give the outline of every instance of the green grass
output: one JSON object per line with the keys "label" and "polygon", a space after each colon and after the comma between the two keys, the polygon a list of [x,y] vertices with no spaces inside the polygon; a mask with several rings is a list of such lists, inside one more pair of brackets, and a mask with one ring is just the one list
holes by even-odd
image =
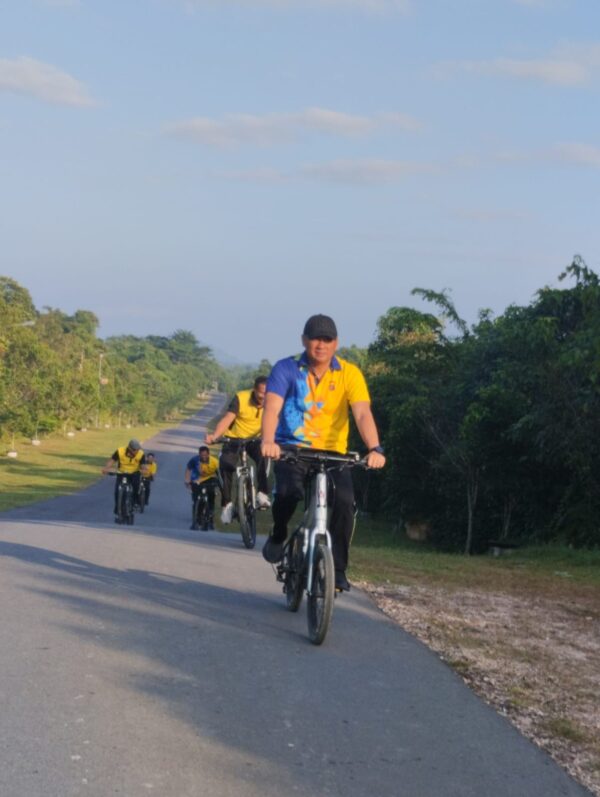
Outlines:
{"label": "green grass", "polygon": [[129,428],[91,429],[85,432],[77,432],[73,439],[57,433],[44,439],[40,446],[32,446],[30,440],[16,440],[17,459],[0,456],[0,511],[22,506],[37,501],[75,492],[100,478],[100,470],[116,448],[135,436],[142,442],[163,429],[171,428],[185,418],[197,412],[203,402],[196,402],[190,405],[166,422],[145,426],[137,426]]}
{"label": "green grass", "polygon": [[443,586],[447,588],[463,588],[509,591],[543,590],[556,592],[569,591],[574,588],[593,589],[600,587],[600,550],[575,550],[562,546],[548,545],[519,549],[506,556],[494,557],[488,555],[468,557],[460,554],[441,553],[425,543],[413,542],[397,531],[389,524],[369,518],[359,518],[351,552],[351,577],[355,580],[363,580],[378,584],[392,583],[401,585],[420,584]]}

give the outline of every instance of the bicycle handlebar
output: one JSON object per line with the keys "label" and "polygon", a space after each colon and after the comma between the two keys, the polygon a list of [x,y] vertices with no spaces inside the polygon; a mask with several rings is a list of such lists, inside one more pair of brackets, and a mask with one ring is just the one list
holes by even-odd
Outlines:
{"label": "bicycle handlebar", "polygon": [[357,452],[351,452],[347,455],[337,454],[321,451],[315,451],[308,449],[297,448],[292,450],[288,449],[282,449],[279,461],[290,462],[296,462],[301,461],[316,464],[331,464],[331,468],[353,467],[357,466],[362,467],[367,467],[366,459],[362,459]]}

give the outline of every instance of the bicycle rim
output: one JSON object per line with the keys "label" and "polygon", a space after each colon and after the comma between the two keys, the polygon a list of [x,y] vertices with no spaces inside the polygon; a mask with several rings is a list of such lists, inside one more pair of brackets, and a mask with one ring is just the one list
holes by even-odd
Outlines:
{"label": "bicycle rim", "polygon": [[334,599],[334,568],[331,550],[323,544],[318,544],[315,549],[313,563],[313,582],[311,592],[307,597],[307,614],[309,638],[314,645],[319,645],[323,642],[328,630],[332,615]]}

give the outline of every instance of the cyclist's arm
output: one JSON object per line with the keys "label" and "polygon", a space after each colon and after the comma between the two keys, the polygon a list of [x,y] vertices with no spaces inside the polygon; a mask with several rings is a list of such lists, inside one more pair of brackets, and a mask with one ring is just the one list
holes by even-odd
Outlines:
{"label": "cyclist's arm", "polygon": [[187,488],[191,486],[191,472],[190,468],[186,468],[185,474],[184,477],[184,482]]}
{"label": "cyclist's arm", "polygon": [[265,400],[262,422],[261,439],[261,451],[263,456],[277,459],[280,455],[280,447],[275,441],[275,435],[277,428],[279,418],[284,402],[283,397],[274,392],[267,392]]}
{"label": "cyclist's arm", "polygon": [[371,468],[382,468],[385,464],[385,455],[370,450],[380,445],[379,436],[375,422],[372,413],[370,403],[366,401],[358,401],[351,404],[351,408],[356,424],[359,433],[366,447],[369,452],[367,456],[367,466]]}
{"label": "cyclist's arm", "polygon": [[228,411],[217,424],[213,433],[207,434],[205,439],[208,444],[212,443],[222,435],[229,428],[236,417],[235,412]]}
{"label": "cyclist's arm", "polygon": [[114,457],[110,457],[107,461],[105,465],[101,470],[102,474],[106,474],[114,470],[118,462]]}

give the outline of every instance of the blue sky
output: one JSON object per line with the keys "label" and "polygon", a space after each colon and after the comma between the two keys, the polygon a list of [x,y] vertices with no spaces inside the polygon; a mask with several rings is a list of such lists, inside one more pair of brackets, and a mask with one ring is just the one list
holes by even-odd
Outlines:
{"label": "blue sky", "polygon": [[392,305],[424,306],[409,293],[414,286],[450,290],[459,312],[471,322],[482,307],[500,314],[509,303],[528,303],[537,289],[551,283],[577,253],[593,268],[600,268],[600,2],[594,0],[99,0],[5,0],[0,3],[0,271],[29,288],[37,306],[93,310],[101,320],[100,334],[170,334],[177,328],[191,329],[199,339],[242,360],[274,359],[296,351],[305,317],[317,311],[336,318],[342,343],[369,344],[378,318]]}

